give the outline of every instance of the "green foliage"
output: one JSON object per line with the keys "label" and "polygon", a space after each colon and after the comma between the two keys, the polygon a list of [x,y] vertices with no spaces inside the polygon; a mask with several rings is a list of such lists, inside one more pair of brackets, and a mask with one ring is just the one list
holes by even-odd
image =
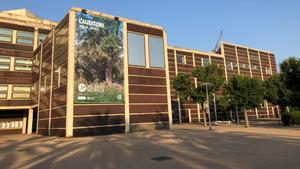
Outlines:
{"label": "green foliage", "polygon": [[190,79],[190,75],[186,74],[183,74],[181,73],[174,77],[172,84],[177,93],[177,96],[182,100],[188,100],[189,96],[190,97],[192,89],[192,84]]}
{"label": "green foliage", "polygon": [[[202,83],[209,83],[208,92],[209,96],[212,96],[211,95],[214,90],[218,90],[223,83],[224,83],[224,79],[223,76],[224,72],[222,68],[217,67],[217,66],[213,64],[206,67],[200,67],[194,68],[192,72],[192,76],[191,76],[187,74],[178,74],[174,79],[172,83],[174,87],[177,92],[178,97],[182,100],[187,100],[189,99],[194,102],[203,104],[206,100],[206,89],[204,84]],[[195,87],[191,82],[191,78],[197,78],[198,85],[197,86],[199,87]]]}
{"label": "green foliage", "polygon": [[234,106],[231,102],[231,100],[229,95],[225,94],[223,95],[218,98],[217,99],[219,104],[219,108],[224,111],[228,111],[236,108]]}
{"label": "green foliage", "polygon": [[291,114],[289,113],[282,113],[281,118],[282,121],[285,126],[286,126],[290,125],[291,121]]}
{"label": "green foliage", "polygon": [[295,57],[290,57],[282,62],[280,65],[280,72],[281,78],[286,87],[290,92],[288,103],[290,106],[300,108],[300,64],[300,59]]}
{"label": "green foliage", "polygon": [[223,78],[224,73],[224,70],[221,68],[213,64],[210,65],[206,67],[197,67],[193,69],[192,74],[196,79],[197,77],[198,83],[210,83],[211,85],[210,91],[212,89],[216,91],[216,89],[217,91],[224,82],[224,76]]}
{"label": "green foliage", "polygon": [[300,111],[292,111],[291,114],[291,123],[294,124],[300,124]]}
{"label": "green foliage", "polygon": [[277,74],[278,75],[273,75],[273,76],[269,78],[264,81],[265,93],[264,99],[271,103],[276,105],[280,105],[282,110],[286,105],[287,107],[288,98],[291,92],[287,89],[286,89],[285,85],[282,80],[281,76]]}
{"label": "green foliage", "polygon": [[203,86],[196,87],[198,88],[194,87],[193,88],[191,94],[191,98],[193,102],[194,100],[194,102],[203,104],[207,99],[206,93],[206,89],[205,86],[201,85]]}
{"label": "green foliage", "polygon": [[252,109],[258,107],[263,101],[264,93],[264,89],[262,81],[257,79],[253,79],[248,77],[238,76],[234,76],[229,79],[227,86],[226,84],[226,93],[229,97],[231,105],[236,107],[240,110],[248,109]]}

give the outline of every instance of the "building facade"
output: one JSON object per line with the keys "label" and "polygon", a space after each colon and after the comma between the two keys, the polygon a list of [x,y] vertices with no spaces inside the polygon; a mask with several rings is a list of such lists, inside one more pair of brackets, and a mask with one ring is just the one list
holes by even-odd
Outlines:
{"label": "building facade", "polygon": [[[5,133],[30,133],[34,132],[43,135],[64,136],[68,137],[118,133],[155,129],[170,129],[173,123],[206,123],[206,114],[203,108],[199,105],[187,102],[180,102],[171,84],[172,79],[179,73],[190,73],[194,67],[203,66],[214,64],[224,68],[226,80],[232,75],[237,74],[258,78],[265,79],[276,73],[275,58],[274,53],[249,48],[227,43],[221,43],[219,52],[204,52],[188,49],[167,46],[167,37],[166,32],[162,27],[102,13],[73,7],[59,23],[39,19],[28,11],[16,11],[2,12],[0,19],[0,66],[1,70],[0,83],[0,107],[1,111],[0,118],[1,127],[0,132]],[[277,107],[266,103],[248,115],[254,118],[274,118],[278,111]],[[211,110],[215,120],[224,120],[223,114],[216,103]],[[222,92],[215,92],[215,97],[221,96]],[[194,85],[198,79],[191,79]],[[230,112],[228,116],[232,117],[234,112]]]}
{"label": "building facade", "polygon": [[[55,22],[41,19],[24,9],[19,10],[5,11],[0,12],[0,134],[11,133],[31,133],[32,130],[36,130],[36,128],[32,128],[32,123],[36,123],[36,121],[28,120],[37,115],[37,104],[32,104],[31,102],[32,72],[32,65],[33,51],[56,24]],[[26,124],[30,123],[30,125]]]}

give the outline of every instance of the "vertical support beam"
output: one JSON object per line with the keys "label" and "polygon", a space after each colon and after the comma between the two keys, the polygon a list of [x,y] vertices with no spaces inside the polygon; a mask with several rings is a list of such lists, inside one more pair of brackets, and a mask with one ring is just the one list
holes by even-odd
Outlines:
{"label": "vertical support beam", "polygon": [[10,85],[8,85],[7,98],[8,99],[12,99],[12,93],[13,87],[10,83]]}
{"label": "vertical support beam", "polygon": [[215,93],[213,93],[213,97],[214,107],[215,121],[218,121],[217,109],[216,104],[216,98]]}
{"label": "vertical support beam", "polygon": [[73,135],[73,113],[74,105],[73,107],[74,99],[74,85],[75,61],[75,15],[75,11],[70,11],[69,14],[69,28],[68,47],[69,51],[68,52],[68,63],[67,82],[67,95],[66,114],[66,137],[72,137]]}
{"label": "vertical support beam", "polygon": [[200,111],[200,107],[199,103],[197,103],[197,107],[198,119],[199,124],[201,121]]}
{"label": "vertical support beam", "polygon": [[209,53],[208,57],[209,55],[209,64],[213,63],[211,61],[211,55]]}
{"label": "vertical support beam", "polygon": [[268,103],[269,102],[265,101],[266,108],[267,110],[267,114],[268,118],[270,118],[270,114],[269,110]]}
{"label": "vertical support beam", "polygon": [[231,108],[230,110],[230,118],[232,122],[233,120],[233,114]]}
{"label": "vertical support beam", "polygon": [[248,62],[250,73],[250,77],[252,78],[253,77],[252,72],[252,68],[250,58],[249,50],[247,47],[247,52]]}
{"label": "vertical support beam", "polygon": [[34,34],[34,40],[33,49],[35,50],[38,46],[38,29],[39,28],[35,27]]}
{"label": "vertical support beam", "polygon": [[255,108],[256,118],[259,119],[258,111],[257,108]]}
{"label": "vertical support beam", "polygon": [[10,65],[9,69],[10,71],[14,71],[15,59],[15,57],[10,57]]}
{"label": "vertical support beam", "polygon": [[27,126],[28,124],[27,129],[27,134],[32,134],[32,130],[33,120],[33,110],[31,107],[28,111],[28,122]]}
{"label": "vertical support beam", "polygon": [[188,109],[188,110],[189,123],[192,123],[191,110],[192,109]]}
{"label": "vertical support beam", "polygon": [[26,134],[27,122],[27,117],[25,112],[23,115],[22,128],[22,134]]}
{"label": "vertical support beam", "polygon": [[149,38],[148,34],[145,34],[144,37],[145,50],[146,64],[146,68],[150,68],[150,63],[149,48]]}
{"label": "vertical support beam", "polygon": [[274,107],[272,107],[272,114],[274,118],[275,116]]}
{"label": "vertical support beam", "polygon": [[130,118],[129,101],[129,88],[128,71],[128,45],[127,22],[123,22],[123,39],[124,61],[124,86],[125,104],[125,133],[129,133],[130,131]]}
{"label": "vertical support beam", "polygon": [[172,112],[172,108],[171,103],[172,105],[171,98],[171,93],[170,84],[169,67],[168,59],[167,42],[167,35],[165,31],[166,30],[163,30],[163,34],[164,50],[165,66],[166,80],[167,90],[167,94],[168,110],[169,127],[171,130],[173,127],[173,121]]}
{"label": "vertical support beam", "polygon": [[42,59],[43,53],[43,42],[41,45],[41,50],[39,56],[40,54],[39,63],[39,73],[38,88],[38,101],[37,118],[36,133],[37,134],[38,134],[39,124],[39,118],[40,102],[41,90],[40,92],[41,86],[41,77],[42,65],[43,57]]}
{"label": "vertical support beam", "polygon": [[17,36],[17,30],[13,30],[12,35],[12,43],[15,44],[16,44]]}
{"label": "vertical support beam", "polygon": [[[181,99],[177,98],[178,109],[179,123],[182,123],[181,110],[180,100]],[[174,56],[175,70],[175,74],[178,75],[177,59],[177,52],[175,48],[174,50]]]}
{"label": "vertical support beam", "polygon": [[263,72],[262,67],[260,55],[260,52],[258,50],[258,55],[260,67],[261,75],[261,79],[264,80]]}
{"label": "vertical support beam", "polygon": [[268,58],[270,71],[270,74],[273,75],[272,66],[270,56],[269,52],[268,54]]}
{"label": "vertical support beam", "polygon": [[238,72],[239,75],[240,73],[239,60],[237,51],[237,47],[235,45],[235,52],[237,64]]}
{"label": "vertical support beam", "polygon": [[48,128],[48,134],[50,137],[51,133],[51,129],[52,113],[52,96],[53,90],[52,92],[53,88],[52,90],[53,86],[53,82],[54,66],[53,60],[54,62],[54,53],[55,49],[54,51],[55,43],[55,30],[53,27],[52,32],[52,49],[51,60],[51,64],[50,81],[50,90],[49,107],[49,119],[48,123],[49,121]]}
{"label": "vertical support beam", "polygon": [[222,43],[221,46],[221,55],[223,56],[224,66],[225,76],[226,84],[228,82],[227,67],[225,56],[224,45],[224,43]]}

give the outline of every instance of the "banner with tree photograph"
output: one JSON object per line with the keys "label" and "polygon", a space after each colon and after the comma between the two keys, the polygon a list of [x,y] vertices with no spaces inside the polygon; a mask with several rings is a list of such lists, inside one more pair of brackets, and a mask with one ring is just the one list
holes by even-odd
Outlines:
{"label": "banner with tree photograph", "polygon": [[124,80],[123,49],[123,25],[121,21],[115,19],[111,19],[78,12],[76,16],[75,59],[74,103],[79,104],[99,104],[120,103],[124,103],[124,86],[123,84]]}

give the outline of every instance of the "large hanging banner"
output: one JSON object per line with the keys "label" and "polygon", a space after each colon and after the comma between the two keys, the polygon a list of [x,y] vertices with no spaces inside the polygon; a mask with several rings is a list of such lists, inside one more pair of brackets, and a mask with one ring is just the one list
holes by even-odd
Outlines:
{"label": "large hanging banner", "polygon": [[121,21],[77,12],[76,17],[75,60],[75,64],[74,103],[79,104],[99,104],[120,103],[124,103],[124,76],[123,72],[124,68],[123,61],[123,25]]}

